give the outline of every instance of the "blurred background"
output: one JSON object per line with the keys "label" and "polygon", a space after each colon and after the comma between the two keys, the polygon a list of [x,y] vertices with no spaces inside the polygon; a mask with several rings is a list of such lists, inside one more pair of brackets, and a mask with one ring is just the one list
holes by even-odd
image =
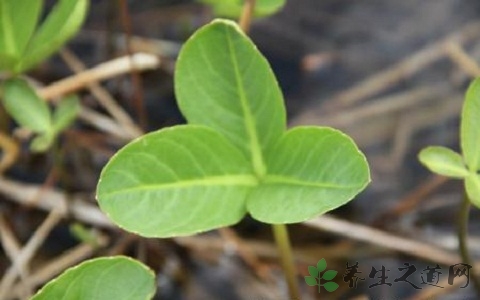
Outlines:
{"label": "blurred background", "polygon": [[[427,145],[442,145],[458,150],[459,117],[466,88],[473,77],[480,75],[480,2],[475,0],[376,0],[358,1],[336,0],[287,0],[286,6],[277,14],[253,21],[250,36],[270,62],[284,92],[290,125],[315,125],[332,126],[350,134],[366,155],[371,167],[372,179],[370,186],[351,203],[333,212],[335,219],[320,219],[316,222],[289,226],[302,290],[305,299],[479,299],[470,283],[465,289],[460,277],[453,286],[446,282],[449,266],[461,262],[458,256],[455,221],[462,194],[462,184],[432,174],[418,163],[417,153]],[[0,203],[2,235],[11,232],[22,246],[45,218],[49,199],[63,196],[74,207],[69,216],[56,224],[32,260],[31,272],[43,274],[37,284],[41,284],[60,272],[59,257],[68,257],[70,262],[60,265],[64,268],[88,257],[123,253],[140,259],[156,271],[159,290],[156,299],[287,299],[286,287],[269,227],[247,218],[233,228],[192,237],[164,240],[139,238],[106,224],[95,208],[94,193],[100,170],[108,160],[129,138],[103,132],[90,123],[78,120],[53,151],[40,155],[29,152],[27,142],[23,142],[19,161],[0,178]],[[102,84],[139,126],[150,131],[184,122],[175,102],[173,76],[175,61],[182,44],[195,30],[215,18],[209,6],[193,1],[144,0],[140,1],[94,1],[83,29],[68,45],[68,50],[89,68],[127,53],[144,52],[161,58],[157,69],[112,78]],[[336,280],[341,286],[334,294],[319,294],[317,288],[307,286],[301,278],[308,274],[307,267],[325,257],[329,268],[339,271]],[[55,56],[28,74],[41,84],[47,85],[73,74],[65,54]],[[476,257],[480,255],[478,210],[472,209],[469,246]],[[437,264],[443,269],[438,284],[445,288],[422,284],[422,271]],[[352,288],[342,279],[347,267],[357,262],[360,267],[358,286]],[[103,241],[94,247],[71,232],[74,224]],[[83,105],[101,114],[105,112],[87,89],[80,93]],[[406,263],[416,266],[417,271],[408,278],[418,289],[406,282],[393,282],[402,275]],[[378,270],[387,267],[390,285],[370,286],[379,281],[380,272],[369,277],[372,267]],[[5,271],[11,263],[1,251],[0,270]],[[6,117],[0,123],[2,129],[9,130],[15,126]],[[79,206],[85,208],[87,217],[78,217]]]}

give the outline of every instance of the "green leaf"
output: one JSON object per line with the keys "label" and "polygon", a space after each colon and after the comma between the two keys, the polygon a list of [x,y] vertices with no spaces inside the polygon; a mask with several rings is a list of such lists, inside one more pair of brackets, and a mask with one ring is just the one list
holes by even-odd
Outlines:
{"label": "green leaf", "polygon": [[116,257],[106,257],[89,260],[69,269],[43,287],[31,300],[73,299],[82,300],[141,300],[152,299],[155,292],[155,275],[148,267],[137,261],[127,257],[118,256]]}
{"label": "green leaf", "polygon": [[305,276],[304,278],[307,285],[311,286],[315,286],[318,285],[317,279],[314,277],[309,276]]}
{"label": "green leaf", "polygon": [[19,0],[0,0],[0,54],[5,55],[10,55],[18,59],[22,54],[36,26],[40,14],[43,1]]}
{"label": "green leaf", "polygon": [[366,187],[370,180],[368,164],[364,156],[349,137],[339,131],[324,127],[297,127],[287,132],[283,137],[269,153],[267,157],[268,174],[262,179],[262,184],[249,195],[247,206],[249,213],[256,219],[266,223],[295,223],[303,221],[327,212],[345,204]]}
{"label": "green leaf", "polygon": [[461,155],[448,148],[437,146],[431,146],[424,149],[420,152],[419,157],[420,162],[433,172],[441,175],[456,178],[463,178],[469,175],[469,172],[466,168],[464,164],[463,159]]}
{"label": "green leaf", "polygon": [[334,270],[330,270],[326,271],[322,276],[322,279],[326,280],[330,280],[334,279],[338,272]]}
{"label": "green leaf", "polygon": [[13,71],[14,67],[17,62],[17,60],[13,55],[4,53],[0,53],[0,71],[6,70],[9,71]]}
{"label": "green leaf", "polygon": [[[212,5],[215,15],[223,17],[238,18],[242,13],[243,7],[245,0],[201,0],[199,1],[207,4]],[[275,13],[281,9],[285,4],[286,0],[257,0],[256,2],[254,14],[258,17],[266,16],[271,15]]]}
{"label": "green leaf", "polygon": [[327,263],[325,259],[323,258],[321,259],[317,262],[317,269],[319,273],[324,271],[326,269],[327,265]]}
{"label": "green leaf", "polygon": [[245,199],[251,188],[257,184],[257,179],[252,174],[251,168],[243,155],[220,134],[204,126],[185,125],[173,127],[148,134],[127,145],[112,158],[102,172],[97,191],[97,197],[101,208],[113,221],[126,230],[150,237],[167,237],[191,234],[237,223],[245,214]]}
{"label": "green leaf", "polygon": [[471,84],[467,92],[462,112],[461,121],[461,146],[466,165],[471,171],[475,172],[480,170],[480,78],[476,78]]}
{"label": "green leaf", "polygon": [[480,208],[480,175],[472,173],[467,177],[465,179],[465,188],[470,201],[472,203],[478,208]]}
{"label": "green leaf", "polygon": [[32,141],[30,145],[30,149],[34,152],[35,152],[39,153],[44,152],[49,149],[52,145],[55,139],[55,134],[52,132],[47,132],[39,135],[35,137]]}
{"label": "green leaf", "polygon": [[319,273],[317,269],[315,269],[317,268],[313,266],[309,266],[308,269],[309,274],[314,277],[318,277]]}
{"label": "green leaf", "polygon": [[59,0],[52,11],[34,35],[22,60],[17,68],[18,72],[24,71],[31,68],[51,55],[55,52],[79,30],[85,18],[89,2],[88,0]]}
{"label": "green leaf", "polygon": [[179,56],[175,78],[175,89],[179,107],[190,124],[201,124],[212,128],[220,132],[225,136],[247,156],[253,165],[256,175],[263,176],[266,171],[264,156],[265,152],[280,138],[286,127],[286,117],[282,94],[272,71],[268,63],[248,37],[243,34],[238,26],[233,21],[217,20],[200,29],[192,36],[184,46]]}
{"label": "green leaf", "polygon": [[70,95],[60,101],[56,109],[53,114],[53,125],[55,132],[59,132],[70,126],[74,121],[80,111],[80,102],[77,95]]}
{"label": "green leaf", "polygon": [[339,285],[337,283],[333,282],[328,282],[323,285],[323,286],[328,292],[332,292],[336,290],[337,288],[338,290]]}
{"label": "green leaf", "polygon": [[24,80],[18,79],[12,79],[6,81],[4,85],[4,95],[3,100],[6,111],[22,126],[31,130],[37,133],[41,133],[48,132],[51,128],[51,117],[49,107],[43,100],[38,97],[36,93]]}

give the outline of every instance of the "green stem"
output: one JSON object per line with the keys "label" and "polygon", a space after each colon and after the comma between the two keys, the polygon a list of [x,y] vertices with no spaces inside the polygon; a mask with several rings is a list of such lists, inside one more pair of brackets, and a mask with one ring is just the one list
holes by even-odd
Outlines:
{"label": "green stem", "polygon": [[296,274],[290,241],[287,228],[285,224],[272,224],[272,227],[275,239],[280,256],[282,267],[284,271],[286,277],[289,293],[290,299],[295,300],[300,300],[300,295],[297,281]]}
{"label": "green stem", "polygon": [[[468,245],[468,226],[470,207],[470,202],[468,197],[465,193],[463,199],[458,216],[458,237],[460,254],[463,262],[472,266],[474,265],[473,260],[469,252]],[[473,282],[473,283],[477,293],[480,297],[480,282],[478,277],[473,273],[471,277]]]}

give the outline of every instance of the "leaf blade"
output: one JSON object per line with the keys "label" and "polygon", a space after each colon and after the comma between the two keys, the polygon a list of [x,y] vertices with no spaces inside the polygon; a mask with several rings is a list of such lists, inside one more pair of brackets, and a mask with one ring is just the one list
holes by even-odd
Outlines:
{"label": "leaf blade", "polygon": [[51,128],[51,114],[48,106],[24,80],[20,79],[9,79],[4,84],[4,95],[3,99],[5,108],[10,115],[22,126],[31,130],[37,133],[43,133],[48,132]]}
{"label": "leaf blade", "polygon": [[131,143],[119,151],[110,161],[102,172],[97,190],[97,199],[102,210],[121,227],[146,237],[167,237],[191,234],[237,223],[245,214],[245,199],[247,194],[257,183],[256,177],[252,176],[251,168],[243,155],[220,134],[204,126],[185,125],[177,126],[151,133]]}
{"label": "leaf blade", "polygon": [[149,268],[137,261],[127,257],[121,256],[115,257],[106,257],[89,260],[69,269],[43,287],[31,300],[66,299],[89,299],[106,300],[110,299],[127,300],[143,300],[152,298],[155,291],[155,277],[153,273]]}
{"label": "leaf blade", "polygon": [[251,193],[247,201],[247,208],[252,217],[260,221],[268,223],[297,223],[314,217],[345,204],[366,187],[370,180],[369,168],[366,159],[349,137],[334,129],[323,127],[297,127],[287,132],[268,155],[268,173],[262,180],[262,184]]}
{"label": "leaf blade", "polygon": [[461,117],[461,127],[460,134],[462,153],[465,159],[466,164],[470,170],[475,172],[480,170],[480,78],[476,78],[470,85],[466,94]]}
{"label": "leaf blade", "polygon": [[473,204],[478,208],[480,208],[480,175],[472,173],[465,179],[465,188],[470,201]]}
{"label": "leaf blade", "polygon": [[63,130],[72,124],[80,111],[80,102],[78,96],[74,95],[70,95],[61,100],[57,106],[53,114],[53,128],[57,133]]}
{"label": "leaf blade", "polygon": [[46,20],[42,23],[37,31],[32,38],[24,55],[17,67],[17,72],[22,72],[31,68],[54,53],[79,30],[85,18],[89,3],[89,0],[59,0],[50,14],[48,15]]}
{"label": "leaf blade", "polygon": [[464,164],[461,155],[448,148],[443,147],[439,146],[431,146],[422,150],[419,154],[419,158],[420,162],[430,170],[435,173],[445,176],[456,178],[463,178],[469,175],[469,173]]}
{"label": "leaf blade", "polygon": [[[216,15],[222,17],[237,18],[241,15],[244,4],[244,1],[238,0],[201,0],[199,1],[213,6],[213,9]],[[286,0],[257,0],[255,6],[254,15],[257,17],[262,17],[266,16],[271,15],[279,11],[285,4]]]}
{"label": "leaf blade", "polygon": [[268,63],[248,37],[244,35],[235,23],[224,20],[216,20],[196,32],[183,47],[177,63],[177,70],[175,74],[175,91],[180,109],[190,124],[201,124],[217,130],[225,136],[247,156],[251,162],[257,175],[265,175],[264,152],[280,138],[286,126],[286,117],[282,94],[274,75]]}
{"label": "leaf blade", "polygon": [[29,40],[34,31],[34,30],[39,18],[43,1],[17,0],[18,1],[0,0],[0,53],[5,54],[9,54],[13,56],[17,59],[22,55]]}

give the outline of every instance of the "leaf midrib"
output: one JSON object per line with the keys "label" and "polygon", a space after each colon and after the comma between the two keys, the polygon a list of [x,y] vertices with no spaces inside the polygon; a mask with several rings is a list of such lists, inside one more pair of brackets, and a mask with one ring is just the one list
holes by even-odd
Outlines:
{"label": "leaf midrib", "polygon": [[248,186],[253,187],[258,185],[258,179],[252,175],[245,174],[243,175],[236,175],[214,176],[206,177],[199,179],[194,179],[177,181],[165,183],[143,185],[135,187],[130,188],[122,189],[112,192],[105,194],[104,197],[109,197],[118,194],[128,193],[132,192],[168,190],[171,189],[186,188],[198,186]]}
{"label": "leaf midrib", "polygon": [[237,60],[235,49],[232,44],[232,40],[230,36],[229,28],[225,27],[225,33],[226,33],[228,49],[233,67],[237,89],[238,94],[240,101],[244,118],[245,127],[249,138],[249,144],[254,172],[261,179],[266,173],[266,168],[262,153],[262,150],[259,141],[255,126],[255,121],[252,115],[251,109],[248,104],[247,98],[241,77],[240,69]]}
{"label": "leaf midrib", "polygon": [[279,175],[267,175],[260,181],[263,183],[273,184],[296,185],[306,187],[320,188],[335,189],[348,189],[357,188],[363,185],[345,185],[328,183],[320,182],[312,182],[304,180],[300,180],[295,178]]}

